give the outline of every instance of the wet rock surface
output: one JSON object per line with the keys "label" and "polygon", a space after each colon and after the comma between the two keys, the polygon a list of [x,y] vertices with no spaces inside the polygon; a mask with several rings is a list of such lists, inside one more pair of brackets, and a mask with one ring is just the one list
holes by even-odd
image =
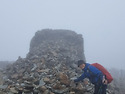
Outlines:
{"label": "wet rock surface", "polygon": [[[3,71],[3,78],[4,80],[0,87],[1,94],[92,94],[93,90],[93,86],[94,85],[90,84],[87,85],[82,82],[78,83],[74,83],[73,80],[76,76],[82,72],[77,68],[76,61],[80,59],[84,59],[85,60],[83,44],[83,39],[81,35],[77,34],[73,31],[63,30],[52,30],[46,29],[41,31],[36,32],[36,33],[32,40],[31,39],[30,49],[29,53],[28,53],[26,58],[23,58],[19,57],[16,61],[16,62],[6,68],[7,69]],[[114,94],[116,93],[111,93]]]}

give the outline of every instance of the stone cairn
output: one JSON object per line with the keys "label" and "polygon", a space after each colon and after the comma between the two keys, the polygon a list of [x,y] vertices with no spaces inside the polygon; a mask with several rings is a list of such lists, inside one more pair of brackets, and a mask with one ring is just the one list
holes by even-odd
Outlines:
{"label": "stone cairn", "polygon": [[3,72],[3,76],[4,74],[3,80],[4,80],[2,85],[0,85],[1,94],[92,94],[90,89],[92,89],[92,85],[85,85],[83,82],[79,83],[75,83],[72,81],[77,75],[82,73],[81,72],[78,68],[76,64],[77,61],[81,59],[85,60],[84,52],[83,47],[83,40],[82,35],[78,34],[73,31],[67,30],[59,30],[43,29],[45,30],[38,31],[32,39],[30,45],[30,49],[28,54],[27,54],[26,58],[23,58],[19,57],[13,64],[9,66]]}

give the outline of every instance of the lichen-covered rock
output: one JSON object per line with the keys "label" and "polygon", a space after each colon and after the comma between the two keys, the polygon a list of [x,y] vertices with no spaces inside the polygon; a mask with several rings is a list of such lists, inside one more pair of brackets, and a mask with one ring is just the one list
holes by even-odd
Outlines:
{"label": "lichen-covered rock", "polygon": [[68,76],[64,73],[60,72],[58,76],[61,83],[62,84],[69,85],[70,81],[69,83],[69,79]]}

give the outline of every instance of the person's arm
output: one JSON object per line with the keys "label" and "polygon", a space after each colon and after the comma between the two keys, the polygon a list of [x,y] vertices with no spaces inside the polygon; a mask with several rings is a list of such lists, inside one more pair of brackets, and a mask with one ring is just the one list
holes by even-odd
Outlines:
{"label": "person's arm", "polygon": [[84,79],[85,78],[84,74],[84,72],[81,76],[74,80],[74,82],[78,82]]}

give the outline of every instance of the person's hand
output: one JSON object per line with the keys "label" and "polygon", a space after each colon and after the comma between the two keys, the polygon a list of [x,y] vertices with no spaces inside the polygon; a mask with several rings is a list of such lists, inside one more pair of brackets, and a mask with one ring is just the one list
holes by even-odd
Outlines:
{"label": "person's hand", "polygon": [[85,85],[88,85],[89,82],[86,80],[84,82]]}
{"label": "person's hand", "polygon": [[77,79],[74,79],[74,82],[77,82]]}
{"label": "person's hand", "polygon": [[106,81],[105,79],[104,84],[106,84],[107,86],[108,82],[107,79]]}
{"label": "person's hand", "polygon": [[103,79],[102,82],[103,84],[107,85],[108,83],[109,82],[105,79]]}
{"label": "person's hand", "polygon": [[76,79],[76,77],[72,77],[74,78],[70,78],[71,81],[76,82],[77,82]]}

